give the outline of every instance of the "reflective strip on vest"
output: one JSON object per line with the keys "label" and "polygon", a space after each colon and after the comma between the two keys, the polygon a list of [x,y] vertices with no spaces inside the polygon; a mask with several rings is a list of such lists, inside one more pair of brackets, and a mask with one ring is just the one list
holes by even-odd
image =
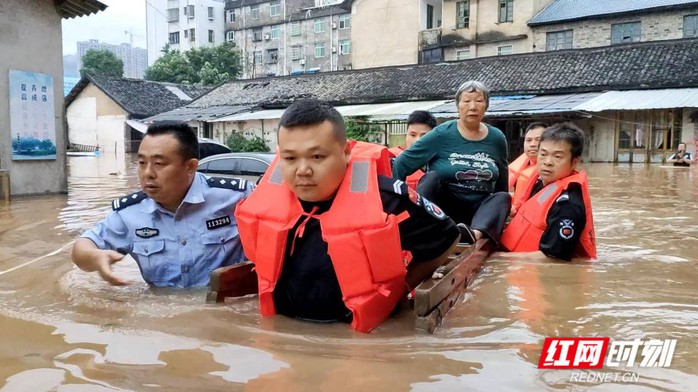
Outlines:
{"label": "reflective strip on vest", "polygon": [[277,163],[274,167],[268,181],[271,183],[279,185],[283,182],[283,175]]}
{"label": "reflective strip on vest", "polygon": [[360,161],[352,163],[352,173],[350,181],[350,192],[357,192],[364,193],[368,190],[368,185],[369,161]]}
{"label": "reflective strip on vest", "polygon": [[544,204],[549,197],[557,192],[558,188],[557,184],[553,183],[546,187],[545,189],[537,199],[539,205],[540,204]]}

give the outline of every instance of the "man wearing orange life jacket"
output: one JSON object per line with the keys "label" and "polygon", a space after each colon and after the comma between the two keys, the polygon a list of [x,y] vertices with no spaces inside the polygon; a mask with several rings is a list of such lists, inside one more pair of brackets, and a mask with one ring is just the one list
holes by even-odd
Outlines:
{"label": "man wearing orange life jacket", "polygon": [[592,212],[587,180],[585,172],[575,170],[581,159],[584,145],[584,132],[572,123],[563,123],[551,126],[544,131],[541,137],[537,165],[539,177],[530,179],[526,185],[525,200],[501,237],[501,244],[510,252],[530,252],[526,258],[549,258],[569,260],[573,257],[596,258],[596,247]]}
{"label": "man wearing orange life jacket", "polygon": [[541,135],[546,127],[545,123],[533,122],[527,128],[525,134],[523,154],[509,164],[509,189],[514,192],[512,198],[511,216],[513,216],[522,203],[526,185],[530,177],[537,175],[536,168],[538,149]]}
{"label": "man wearing orange life jacket", "polygon": [[[446,260],[461,234],[455,224],[435,205],[408,188],[402,181],[391,179],[389,156],[387,148],[367,143],[347,142],[343,118],[333,107],[315,100],[302,100],[291,105],[282,116],[278,133],[279,154],[252,194],[240,204],[235,213],[245,254],[255,264],[259,286],[260,310],[263,316],[271,316],[277,313],[309,321],[327,322],[338,321],[349,322],[356,331],[369,332],[385,320],[407,292]],[[408,253],[412,257],[409,266],[405,266]]]}
{"label": "man wearing orange life jacket", "polygon": [[[432,114],[427,111],[418,110],[413,112],[408,116],[407,123],[407,132],[405,140],[405,147],[399,146],[393,147],[389,149],[393,156],[396,157],[415,142],[438,125],[436,119]],[[419,181],[424,174],[424,171],[420,169],[408,176],[405,181],[410,188],[416,189]]]}

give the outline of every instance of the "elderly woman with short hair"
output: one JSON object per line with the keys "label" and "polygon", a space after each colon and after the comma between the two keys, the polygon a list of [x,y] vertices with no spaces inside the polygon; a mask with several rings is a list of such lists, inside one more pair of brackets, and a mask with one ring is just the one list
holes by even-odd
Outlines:
{"label": "elderly woman with short hair", "polygon": [[482,122],[489,103],[489,91],[481,82],[467,81],[460,86],[455,97],[459,118],[441,124],[421,138],[396,158],[393,169],[394,177],[402,180],[426,164],[427,172],[420,181],[417,190],[423,197],[435,203],[460,226],[464,242],[472,242],[485,236],[497,241],[501,235],[510,207],[511,199],[508,193],[508,150],[505,135],[498,129]]}

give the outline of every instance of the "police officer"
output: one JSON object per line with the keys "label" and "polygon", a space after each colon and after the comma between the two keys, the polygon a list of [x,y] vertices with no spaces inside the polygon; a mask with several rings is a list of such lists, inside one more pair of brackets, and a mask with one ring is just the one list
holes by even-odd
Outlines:
{"label": "police officer", "polygon": [[183,122],[162,121],[149,126],[138,151],[139,165],[138,173],[142,191],[114,200],[112,204],[113,211],[93,228],[77,239],[72,252],[72,260],[81,269],[90,272],[97,271],[103,279],[114,285],[124,285],[129,283],[112,272],[111,264],[122,260],[125,254],[130,254],[138,263],[144,280],[153,286],[164,287],[201,287],[209,284],[210,274],[214,269],[241,262],[244,258],[233,213],[237,203],[251,192],[253,185],[244,180],[221,178],[209,178],[198,172],[198,140],[192,128]]}

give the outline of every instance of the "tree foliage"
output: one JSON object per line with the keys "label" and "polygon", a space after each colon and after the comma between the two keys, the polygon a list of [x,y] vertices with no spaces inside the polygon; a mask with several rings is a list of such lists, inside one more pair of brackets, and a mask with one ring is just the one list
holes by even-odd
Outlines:
{"label": "tree foliage", "polygon": [[250,139],[245,138],[242,134],[238,133],[233,133],[227,137],[225,144],[230,148],[232,152],[266,152],[270,151],[263,138],[259,136],[254,136]]}
{"label": "tree foliage", "polygon": [[240,75],[240,54],[230,43],[224,43],[214,47],[195,48],[185,52],[181,52],[166,45],[162,51],[163,55],[150,67],[146,70],[145,79],[149,80],[174,83],[195,84],[213,85],[229,81]]}
{"label": "tree foliage", "polygon": [[118,58],[115,54],[107,50],[101,50],[89,49],[82,58],[82,67],[80,70],[81,77],[85,77],[87,74],[92,75],[99,75],[117,77],[122,77],[124,72],[124,65],[122,60]]}
{"label": "tree foliage", "polygon": [[345,121],[346,132],[348,139],[353,140],[375,143],[381,142],[383,131],[382,127],[379,125],[370,123],[366,117],[361,116],[357,116]]}

